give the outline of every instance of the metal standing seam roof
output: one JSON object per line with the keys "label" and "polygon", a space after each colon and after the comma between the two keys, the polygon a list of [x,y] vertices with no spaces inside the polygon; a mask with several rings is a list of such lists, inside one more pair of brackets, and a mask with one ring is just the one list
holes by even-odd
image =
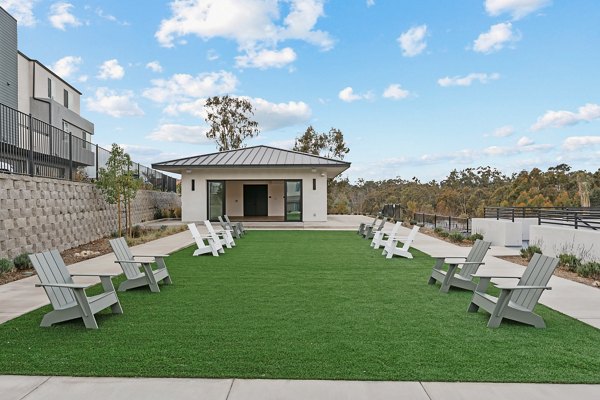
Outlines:
{"label": "metal standing seam roof", "polygon": [[279,166],[283,167],[302,166],[337,167],[349,167],[350,163],[342,161],[290,150],[276,148],[268,146],[262,145],[190,157],[152,164],[153,168],[170,167],[191,167],[202,168],[235,167],[258,167]]}

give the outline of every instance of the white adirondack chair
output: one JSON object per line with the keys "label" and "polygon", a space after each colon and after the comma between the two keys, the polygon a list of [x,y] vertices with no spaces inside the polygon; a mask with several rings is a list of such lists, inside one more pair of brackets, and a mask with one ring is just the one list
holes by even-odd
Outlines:
{"label": "white adirondack chair", "polygon": [[227,230],[222,230],[216,231],[209,220],[204,220],[204,224],[208,231],[209,235],[216,241],[218,240],[223,245],[228,248],[232,248],[232,247],[236,246],[231,231]]}
{"label": "white adirondack chair", "polygon": [[226,221],[220,216],[218,216],[218,219],[221,226],[223,230],[229,230],[232,234],[235,239],[238,239],[242,237],[242,234],[237,225],[232,225]]}
{"label": "white adirondack chair", "polygon": [[[430,284],[435,284],[436,281],[441,283],[440,291],[446,293],[449,291],[450,287],[458,287],[464,289],[473,291],[477,285],[473,281],[472,274],[475,274],[480,266],[484,264],[483,260],[492,242],[485,241],[478,239],[475,242],[469,253],[466,257],[436,257],[436,262],[432,269],[432,272],[428,282]],[[448,265],[448,271],[441,270],[446,262]]]}
{"label": "white adirondack chair", "polygon": [[381,230],[375,232],[372,240],[370,246],[374,248],[374,249],[378,249],[385,245],[386,236],[397,236],[398,231],[401,226],[401,222],[396,222],[393,227],[391,231],[387,231]]}
{"label": "white adirondack chair", "polygon": [[[213,256],[219,256],[219,253],[224,253],[224,250],[220,240],[219,241],[218,237],[216,241],[212,235],[201,235],[196,226],[195,223],[189,223],[187,226],[196,242],[197,248],[194,252],[192,256],[198,256],[204,254],[212,253]],[[208,244],[203,241],[206,239]]]}
{"label": "white adirondack chair", "polygon": [[246,232],[245,227],[244,227],[242,222],[233,222],[229,219],[228,215],[225,214],[224,217],[225,221],[231,226],[237,226],[238,230],[241,234],[242,236],[246,234]]}
{"label": "white adirondack chair", "polygon": [[467,312],[477,312],[480,307],[491,314],[487,327],[492,328],[498,328],[504,318],[535,326],[537,328],[545,328],[545,323],[542,317],[533,312],[535,306],[544,290],[552,290],[547,285],[555,269],[558,265],[558,259],[535,253],[516,285],[504,284],[494,284],[500,291],[499,297],[494,297],[485,292],[492,278],[517,278],[513,276],[502,276],[478,273],[472,275],[479,278],[479,282],[475,290]]}
{"label": "white adirondack chair", "polygon": [[[122,237],[115,239],[109,240],[110,245],[117,259],[116,263],[120,265],[127,279],[127,280],[120,284],[118,290],[123,291],[134,288],[148,285],[152,292],[161,292],[157,282],[163,281],[164,284],[171,284],[172,282],[164,260],[169,255],[133,255],[130,250],[124,237]],[[148,259],[152,259],[156,262],[158,269],[152,270],[151,263]],[[145,261],[140,261],[139,258],[145,258]]]}
{"label": "white adirondack chair", "polygon": [[[405,257],[411,259],[413,258],[412,254],[409,251],[411,245],[415,238],[417,233],[419,230],[419,226],[415,225],[407,237],[389,236],[383,251],[382,254],[386,256],[386,258],[391,259],[395,255]],[[402,248],[396,247],[401,240],[403,244]]]}
{"label": "white adirondack chair", "polygon": [[[93,329],[99,329],[94,315],[105,308],[110,307],[113,314],[122,314],[123,311],[111,279],[115,274],[70,274],[57,250],[52,250],[45,252],[29,255],[31,261],[40,280],[40,284],[35,285],[43,287],[54,309],[43,317],[40,327],[48,327],[54,324],[73,319],[82,318],[86,328]],[[96,284],[77,284],[72,281],[72,276],[96,276],[100,277],[104,292],[98,295],[88,297],[85,292],[87,288]]]}

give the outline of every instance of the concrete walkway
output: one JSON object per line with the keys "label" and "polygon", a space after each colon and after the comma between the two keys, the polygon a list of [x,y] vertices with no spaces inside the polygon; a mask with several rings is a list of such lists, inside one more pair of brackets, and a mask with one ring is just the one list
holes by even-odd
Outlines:
{"label": "concrete walkway", "polygon": [[142,378],[92,378],[17,376],[0,376],[0,399],[5,400],[50,400],[54,399],[69,400],[126,400],[137,399],[152,400],[175,399],[248,400],[329,400],[334,399],[357,400],[443,400],[500,400],[511,399],[548,400],[570,398],[580,400],[596,400],[600,398],[600,385],[507,384],[479,383],[348,381],[303,380],[203,379]]}
{"label": "concrete walkway", "polygon": [[[316,400],[325,399],[372,400],[383,399],[464,400],[485,398],[489,400],[513,398],[518,399],[546,400],[572,398],[580,400],[600,399],[600,385],[513,384],[441,382],[386,382],[218,379],[124,378],[93,378],[14,376],[0,376],[0,400],[73,399],[101,400],[162,399],[202,399],[231,400],[244,399],[285,400],[307,399]],[[554,290],[545,292],[540,300],[543,304],[600,329],[600,290],[555,276],[549,281]],[[0,286],[0,323],[11,319],[47,304],[48,300],[43,290],[34,286],[38,277],[33,277]],[[133,253],[171,253],[192,244],[189,232],[183,232],[135,247]],[[413,247],[434,256],[467,255],[469,248],[458,246],[418,233]],[[497,255],[518,255],[518,249],[493,247],[486,258],[482,271],[521,274],[524,267],[493,257]],[[68,266],[72,272],[120,272],[120,268],[114,263],[114,256],[109,254]],[[359,216],[330,216],[331,223],[304,224],[300,229],[329,229],[354,230],[361,221],[369,221],[373,219]],[[255,229],[273,229],[277,227],[259,225]],[[94,282],[93,278],[87,281],[81,277],[77,282]],[[402,234],[408,233],[409,229],[403,228]]]}

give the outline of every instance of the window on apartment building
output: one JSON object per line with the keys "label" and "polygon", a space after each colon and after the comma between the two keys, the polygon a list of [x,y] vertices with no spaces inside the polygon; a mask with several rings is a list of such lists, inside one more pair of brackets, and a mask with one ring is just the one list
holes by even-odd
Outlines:
{"label": "window on apartment building", "polygon": [[67,90],[65,88],[64,93],[64,106],[67,108],[69,108],[69,94]]}
{"label": "window on apartment building", "polygon": [[50,98],[54,97],[52,95],[53,90],[52,89],[52,82],[51,78],[49,78],[47,79],[48,93],[48,98],[52,99]]}

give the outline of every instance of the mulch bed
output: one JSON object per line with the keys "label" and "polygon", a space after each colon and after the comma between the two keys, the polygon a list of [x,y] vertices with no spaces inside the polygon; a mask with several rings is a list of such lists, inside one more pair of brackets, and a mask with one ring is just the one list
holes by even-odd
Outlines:
{"label": "mulch bed", "polygon": [[[559,277],[563,278],[597,288],[600,288],[600,282],[596,280],[591,278],[587,278],[580,276],[576,273],[565,269],[561,267],[555,269],[554,274]],[[527,266],[529,261],[519,256],[495,256],[498,258],[520,265]]]}

